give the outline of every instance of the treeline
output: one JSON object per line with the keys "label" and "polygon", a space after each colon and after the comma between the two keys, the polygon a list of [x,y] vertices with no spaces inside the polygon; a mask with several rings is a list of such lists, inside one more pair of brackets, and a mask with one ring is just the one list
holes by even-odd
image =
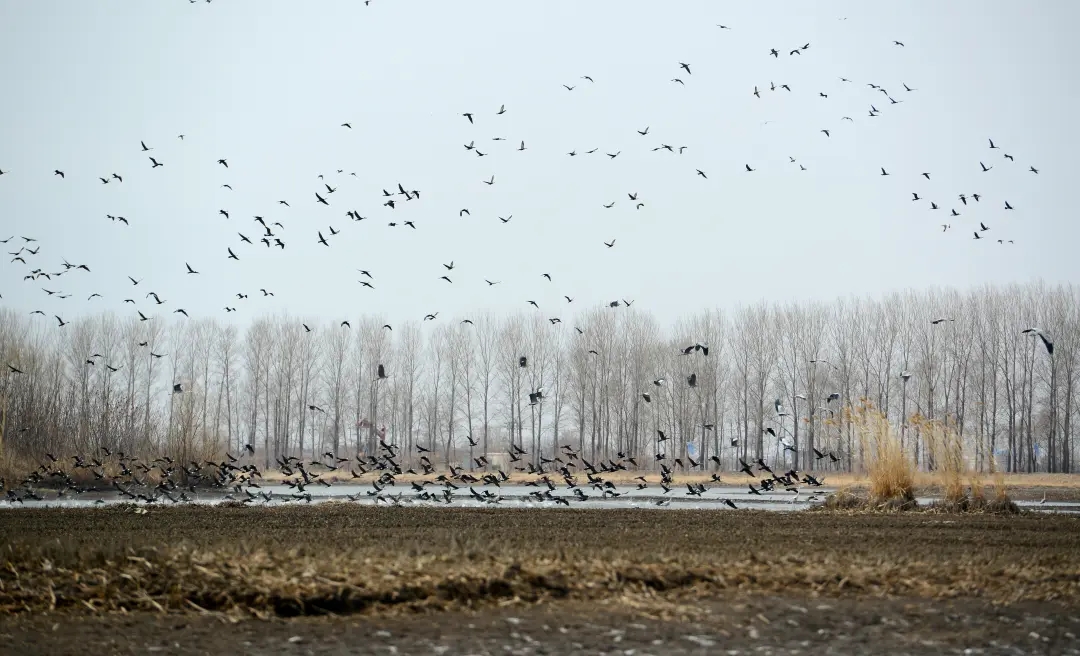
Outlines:
{"label": "treeline", "polygon": [[[736,458],[783,457],[789,466],[859,468],[863,456],[845,409],[868,402],[887,414],[920,467],[932,466],[922,433],[929,422],[958,434],[970,465],[986,470],[991,460],[1008,471],[1074,471],[1080,365],[1078,287],[1031,284],[959,292],[948,290],[897,293],[879,300],[844,299],[828,304],[757,305],[732,312],[704,311],[665,330],[652,315],[632,308],[595,308],[556,324],[540,313],[386,326],[380,317],[359,317],[349,327],[286,316],[260,317],[243,332],[209,318],[164,322],[104,314],[75,320],[66,326],[0,308],[0,353],[8,366],[0,377],[4,454],[29,459],[107,449],[196,460],[253,445],[267,466],[276,456],[374,453],[381,438],[414,453],[416,444],[432,449],[432,462],[453,464],[508,450],[511,440],[529,453],[526,459],[552,458],[568,443],[593,462],[626,453],[645,466],[658,466],[654,453],[703,461],[716,454],[727,468]],[[1038,326],[1055,342],[1053,355],[1023,329]],[[683,355],[685,346],[708,345],[708,356],[699,348]]]}

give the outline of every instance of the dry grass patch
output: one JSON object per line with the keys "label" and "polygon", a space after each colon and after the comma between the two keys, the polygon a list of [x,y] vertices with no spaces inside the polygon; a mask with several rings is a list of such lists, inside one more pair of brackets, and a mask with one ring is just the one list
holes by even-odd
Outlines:
{"label": "dry grass patch", "polygon": [[866,461],[869,484],[870,500],[876,507],[885,504],[898,504],[902,507],[915,505],[915,464],[903,450],[900,440],[884,413],[878,410],[868,401],[864,401],[847,412],[847,418],[854,430]]}

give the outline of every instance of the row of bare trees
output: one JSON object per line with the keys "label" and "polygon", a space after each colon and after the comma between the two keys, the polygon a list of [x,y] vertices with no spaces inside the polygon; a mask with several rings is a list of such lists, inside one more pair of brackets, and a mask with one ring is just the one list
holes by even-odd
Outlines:
{"label": "row of bare trees", "polygon": [[[257,319],[243,332],[210,319],[147,322],[105,314],[76,320],[63,328],[0,308],[0,353],[8,367],[0,377],[0,427],[7,456],[31,458],[107,449],[199,459],[253,445],[266,466],[277,456],[373,453],[381,438],[414,453],[416,444],[431,448],[441,463],[455,463],[507,451],[511,441],[539,460],[570,444],[592,460],[632,454],[644,466],[656,466],[655,452],[702,461],[716,455],[727,468],[738,457],[784,458],[787,465],[808,469],[834,462],[817,454],[832,452],[839,460],[833,467],[859,468],[861,455],[843,409],[865,399],[886,413],[920,466],[933,466],[918,428],[928,420],[948,424],[961,438],[971,465],[986,469],[991,460],[1009,471],[1074,471],[1080,384],[1078,287],[1031,284],[960,292],[950,290],[898,293],[880,300],[846,299],[829,304],[756,305],[732,312],[708,311],[684,319],[665,331],[651,314],[627,308],[591,309],[559,324],[538,313],[508,317],[478,316],[469,323],[414,323],[387,328],[379,317],[362,317],[349,327],[324,325],[284,315]],[[1036,325],[1055,341],[1053,355],[1023,330]],[[701,343],[709,346],[709,356],[681,349]],[[543,399],[532,405],[528,396],[539,391]]]}

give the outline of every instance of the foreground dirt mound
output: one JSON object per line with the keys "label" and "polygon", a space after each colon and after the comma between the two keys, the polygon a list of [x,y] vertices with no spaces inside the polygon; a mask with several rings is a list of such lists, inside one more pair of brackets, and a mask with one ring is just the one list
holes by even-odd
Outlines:
{"label": "foreground dirt mound", "polygon": [[238,613],[264,617],[465,607],[492,603],[552,600],[674,600],[729,591],[854,596],[982,597],[1001,602],[1032,600],[1078,604],[1080,595],[1080,520],[1072,517],[914,514],[862,515],[676,510],[451,509],[323,504],[316,507],[244,508],[181,507],[153,508],[141,515],[121,508],[0,510],[0,611],[10,613],[61,610],[79,612],[135,610]]}

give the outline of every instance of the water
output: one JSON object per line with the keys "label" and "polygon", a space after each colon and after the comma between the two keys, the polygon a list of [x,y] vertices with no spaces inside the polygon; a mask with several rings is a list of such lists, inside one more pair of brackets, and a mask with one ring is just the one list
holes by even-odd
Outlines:
{"label": "water", "polygon": [[[689,495],[685,486],[672,488],[666,495],[659,486],[653,485],[641,490],[629,486],[617,487],[618,497],[605,496],[593,487],[579,487],[587,498],[583,500],[563,485],[550,492],[553,497],[564,499],[574,508],[626,508],[731,509],[722,500],[729,499],[740,508],[780,511],[802,510],[811,505],[811,496],[819,502],[835,489],[826,487],[814,488],[814,494],[804,491],[798,495],[785,491],[763,492],[759,495],[749,494],[746,487],[725,486],[708,488],[702,496]],[[385,487],[380,494],[375,494],[372,485],[335,484],[331,487],[307,486],[304,493],[311,496],[310,503],[337,501],[366,505],[399,503],[405,505],[451,507],[504,507],[527,508],[566,507],[550,499],[538,500],[530,492],[547,493],[548,486],[505,485],[501,487],[474,485],[472,489],[481,495],[491,494],[500,498],[498,503],[477,499],[466,485],[451,491],[450,503],[445,503],[443,496],[444,487],[433,485],[423,486],[428,493],[439,496],[437,500],[418,499],[419,492],[407,482]],[[82,508],[125,503],[148,505],[145,501],[134,501],[111,490],[87,492],[74,497],[69,493],[58,499],[53,491],[39,491],[44,500],[26,500],[22,503],[5,501],[1,507],[47,507]],[[280,505],[286,503],[307,503],[306,499],[293,499],[294,490],[284,485],[263,485],[259,488],[249,488],[256,497],[247,502],[253,505]],[[189,504],[214,505],[227,501],[244,501],[248,494],[225,493],[217,490],[201,490],[194,494],[188,492]],[[168,499],[162,497],[152,505],[173,505]],[[269,502],[259,493],[271,496]]]}
{"label": "water", "polygon": [[[775,511],[800,511],[822,502],[835,487],[803,488],[798,495],[783,490],[751,495],[746,486],[710,486],[701,497],[689,495],[685,486],[672,488],[666,495],[657,484],[641,490],[628,485],[617,488],[619,496],[605,498],[597,489],[580,487],[587,499],[581,500],[568,488],[559,485],[551,494],[568,502],[570,508],[731,509],[723,502],[730,499],[740,509]],[[500,489],[493,486],[472,486],[481,496],[488,492],[501,498],[498,503],[476,499],[466,485],[452,491],[450,504],[443,500],[443,487],[434,485],[423,486],[426,491],[439,496],[438,500],[417,499],[418,492],[407,482],[383,488],[380,500],[370,485],[335,484],[331,487],[310,486],[305,489],[312,503],[335,501],[367,505],[399,503],[403,505],[439,507],[464,507],[557,508],[566,506],[548,499],[539,501],[530,492],[547,492],[547,486],[504,485]],[[111,490],[87,492],[76,497],[68,493],[58,499],[53,491],[37,491],[43,500],[26,500],[22,503],[0,502],[0,507],[27,508],[55,507],[84,508],[124,503],[149,506],[145,501],[133,501]],[[257,496],[247,503],[257,506],[308,502],[292,498],[295,490],[283,485],[265,485],[250,490]],[[1016,505],[1025,510],[1055,513],[1080,514],[1080,502],[1056,502],[1018,501]],[[203,490],[194,494],[188,493],[191,504],[216,505],[226,501],[243,501],[248,495],[209,490]],[[934,497],[919,497],[918,504],[925,506],[941,500]],[[152,505],[174,505],[167,499],[162,497]],[[271,495],[269,503],[259,493]]]}

